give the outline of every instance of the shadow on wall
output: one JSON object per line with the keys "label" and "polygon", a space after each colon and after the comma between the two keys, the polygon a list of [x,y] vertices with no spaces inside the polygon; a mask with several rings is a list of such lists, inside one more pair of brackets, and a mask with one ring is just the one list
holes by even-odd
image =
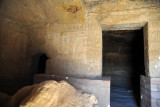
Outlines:
{"label": "shadow on wall", "polygon": [[46,63],[47,59],[49,59],[45,53],[39,52],[41,53],[38,53],[32,56],[32,63],[30,71],[28,75],[29,84],[33,84],[33,78],[34,74],[41,74],[45,73]]}
{"label": "shadow on wall", "polygon": [[0,4],[1,3],[5,0],[0,0]]}
{"label": "shadow on wall", "polygon": [[2,5],[5,0],[0,0],[0,7],[2,7]]}
{"label": "shadow on wall", "polygon": [[140,75],[145,75],[145,71],[144,60],[144,44],[143,40],[144,42],[143,37],[143,29],[140,30],[135,32],[136,34],[136,36],[132,43],[132,68],[133,69],[131,83],[132,81],[132,88],[137,102],[140,107]]}

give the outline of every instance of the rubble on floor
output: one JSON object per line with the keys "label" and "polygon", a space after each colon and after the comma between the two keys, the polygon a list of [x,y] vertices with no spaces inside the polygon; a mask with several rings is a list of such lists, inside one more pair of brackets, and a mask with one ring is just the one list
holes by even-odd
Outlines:
{"label": "rubble on floor", "polygon": [[21,89],[13,96],[9,98],[9,100],[7,103],[6,107],[16,107],[17,105],[21,107],[99,107],[98,104],[96,97],[94,95],[88,94],[76,89],[64,81],[57,82],[52,80],[53,81],[49,80],[51,81],[46,81],[39,84],[36,84],[32,86],[28,86]]}

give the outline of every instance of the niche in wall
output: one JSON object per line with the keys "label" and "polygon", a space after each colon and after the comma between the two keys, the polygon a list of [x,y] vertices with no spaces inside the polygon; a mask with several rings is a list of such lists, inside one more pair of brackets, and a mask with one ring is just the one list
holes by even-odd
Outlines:
{"label": "niche in wall", "polygon": [[44,74],[45,72],[46,66],[46,62],[48,58],[46,55],[47,54],[42,54],[39,59],[38,68],[38,72],[36,73],[40,74]]}
{"label": "niche in wall", "polygon": [[32,64],[30,70],[30,71],[26,77],[27,78],[29,83],[27,84],[32,84],[33,82],[33,78],[34,74],[44,74],[45,72],[46,66],[46,62],[48,58],[46,54],[41,52],[38,53],[32,56]]}

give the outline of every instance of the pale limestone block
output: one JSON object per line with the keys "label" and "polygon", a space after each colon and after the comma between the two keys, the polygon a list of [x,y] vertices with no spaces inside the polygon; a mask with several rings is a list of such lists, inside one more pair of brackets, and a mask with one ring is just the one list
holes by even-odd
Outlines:
{"label": "pale limestone block", "polygon": [[51,81],[46,81],[36,85],[37,86],[33,86],[33,88],[28,96],[21,102],[20,107],[45,107],[76,107],[90,107],[94,106],[98,107],[98,103],[96,97],[93,95],[88,94],[81,91],[77,90],[66,82],[64,81],[58,82],[51,80],[53,81],[49,80]]}

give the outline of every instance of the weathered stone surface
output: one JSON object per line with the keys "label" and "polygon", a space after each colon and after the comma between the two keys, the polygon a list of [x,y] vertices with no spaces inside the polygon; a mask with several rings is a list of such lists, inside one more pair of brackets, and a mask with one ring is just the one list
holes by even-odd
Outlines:
{"label": "weathered stone surface", "polygon": [[[1,12],[0,10],[1,16],[6,16],[10,20],[14,21],[18,24],[22,26],[29,27],[40,27],[45,25],[49,23],[71,23],[69,22],[76,23],[80,23],[84,22],[84,11],[83,2],[82,4],[81,0],[67,0],[69,1],[63,0],[59,1],[55,0],[37,1],[39,0],[28,1],[14,0],[3,0],[1,3]],[[78,7],[78,11],[76,13],[68,12],[67,10],[70,6],[74,6]],[[16,16],[15,14],[16,12]]]}
{"label": "weathered stone surface", "polygon": [[160,25],[160,21],[152,21],[154,22],[149,22],[148,25],[148,47],[149,63],[149,68],[150,76],[153,77],[160,77],[160,69],[159,71],[160,65],[160,58],[159,60],[160,54],[160,50],[159,52],[160,48],[160,43],[159,45],[160,39],[159,40],[160,36],[160,31],[159,29]]}
{"label": "weathered stone surface", "polygon": [[151,84],[160,85],[160,78],[151,78]]}
{"label": "weathered stone surface", "polygon": [[148,25],[147,23],[144,27],[143,31],[144,33],[144,60],[145,70],[146,76],[149,76],[150,75],[149,68],[149,59],[148,46]]}
{"label": "weathered stone surface", "polygon": [[3,107],[18,107],[23,100],[28,96],[32,89],[35,85],[31,86],[26,86],[17,91],[13,96],[9,96],[11,97],[7,100],[9,101],[4,102],[5,104],[5,106]]}
{"label": "weathered stone surface", "polygon": [[160,99],[160,92],[151,92],[151,94],[152,98],[159,99]]}
{"label": "weathered stone surface", "polygon": [[157,100],[156,99],[152,99],[151,102],[153,107],[155,106],[156,107],[157,105]]}
{"label": "weathered stone surface", "polygon": [[141,87],[141,92],[140,92],[141,94],[140,98],[141,96],[141,106],[144,107],[150,107],[152,104],[151,97],[151,93],[150,84],[151,86],[150,82],[150,78],[142,75],[141,76],[140,82],[141,80],[140,87],[141,85],[140,89]]}
{"label": "weathered stone surface", "polygon": [[[107,2],[102,0],[90,1],[82,0],[84,1],[78,0],[60,0],[62,1],[51,0],[39,1],[35,0],[31,1],[11,0],[3,0],[1,3],[1,16],[6,16],[9,20],[13,21],[22,26],[29,27],[27,26],[34,27],[32,26],[38,27],[36,26],[40,27],[51,23],[85,23],[83,22],[90,23],[97,23],[97,19],[99,19],[101,23],[109,25],[117,24],[132,23],[138,23],[150,21],[154,20],[159,20],[160,15],[159,17],[158,13],[160,12],[159,7],[157,4],[156,0],[151,1],[153,2],[143,1],[138,1],[124,0],[112,1],[108,0]],[[68,12],[68,10],[72,7],[76,7],[77,12]]]}
{"label": "weathered stone surface", "polygon": [[62,81],[63,80],[67,81],[67,82],[76,88],[82,90],[84,92],[89,93],[95,95],[95,96],[97,99],[98,103],[100,107],[106,107],[110,106],[110,77],[103,77],[100,79],[88,79],[82,78],[68,77],[64,76],[50,75],[42,74],[38,74],[34,76],[34,83],[39,83],[43,81],[50,80]]}
{"label": "weathered stone surface", "polygon": [[0,93],[0,103],[2,107],[41,107],[76,107],[74,106],[79,107],[99,107],[96,97],[94,95],[88,94],[76,89],[64,81],[58,82],[51,80],[50,81],[46,81],[39,84],[35,84],[31,86],[28,86],[24,87],[17,92],[17,93],[12,96],[2,93]]}
{"label": "weathered stone surface", "polygon": [[[32,70],[36,71],[36,67],[32,68],[34,60],[33,62],[32,58],[39,53],[45,53],[51,58],[48,65],[47,72],[51,74],[57,73],[63,75],[71,75],[79,77],[100,77],[102,73],[102,31],[103,25],[105,26],[103,30],[110,29],[116,29],[120,27],[112,27],[122,25],[123,28],[128,28],[129,23],[133,24],[129,27],[132,29],[136,29],[142,27],[146,23],[152,21],[156,21],[160,20],[160,16],[159,15],[160,11],[159,6],[155,0],[149,2],[147,1],[115,0],[117,1],[107,0],[59,0],[61,1],[53,0],[46,0],[42,1],[36,0],[28,0],[24,1],[20,0],[1,0],[0,11],[0,55],[1,83],[1,87],[5,87],[2,91],[8,90],[5,92],[9,93],[9,88],[10,90],[14,83],[14,92],[20,87],[27,84],[31,83],[31,75],[33,74]],[[69,11],[72,7],[76,7],[76,12]],[[157,75],[158,70],[154,69],[153,75]],[[154,37],[151,39],[158,38],[153,36]]]}
{"label": "weathered stone surface", "polygon": [[[100,26],[97,24],[89,24],[91,25],[83,24],[71,24],[65,25],[60,24],[56,26],[60,26],[58,31],[58,27],[57,29],[57,33],[54,32],[55,25],[51,25],[47,28],[46,41],[51,41],[45,43],[45,51],[50,58],[47,62],[46,67],[47,65],[46,73],[49,74],[53,74],[70,76],[81,77],[86,77],[90,78],[101,77],[102,72],[100,67],[102,66],[102,55],[101,57],[102,51],[102,37],[100,36],[101,32]],[[62,28],[63,25],[65,29],[60,29]]]}
{"label": "weathered stone surface", "polygon": [[159,89],[158,85],[151,85],[151,91],[159,91]]}
{"label": "weathered stone surface", "polygon": [[158,100],[158,106],[160,106],[160,100]]}
{"label": "weathered stone surface", "polygon": [[[150,102],[152,107],[159,107],[158,103],[160,98],[160,92],[159,87],[160,81],[159,83],[159,78],[148,77],[142,76],[141,77],[141,105],[145,104],[146,102]],[[144,87],[148,85],[149,86],[148,88]]]}
{"label": "weathered stone surface", "polygon": [[14,23],[6,19],[1,19],[0,17],[0,64],[1,62],[0,67],[1,70],[0,75],[0,90],[7,93],[12,94],[16,91],[17,91],[17,88],[22,86],[22,84],[17,82],[20,80],[23,80],[25,75],[25,63],[26,47],[27,37],[25,34],[25,30]]}
{"label": "weathered stone surface", "polygon": [[45,81],[47,82],[43,82],[35,86],[34,87],[28,96],[21,102],[20,107],[94,107],[92,106],[98,107],[98,104],[96,99],[94,95],[87,94],[75,89],[76,88],[74,88],[66,82],[64,81],[62,81],[58,83],[55,81]]}

